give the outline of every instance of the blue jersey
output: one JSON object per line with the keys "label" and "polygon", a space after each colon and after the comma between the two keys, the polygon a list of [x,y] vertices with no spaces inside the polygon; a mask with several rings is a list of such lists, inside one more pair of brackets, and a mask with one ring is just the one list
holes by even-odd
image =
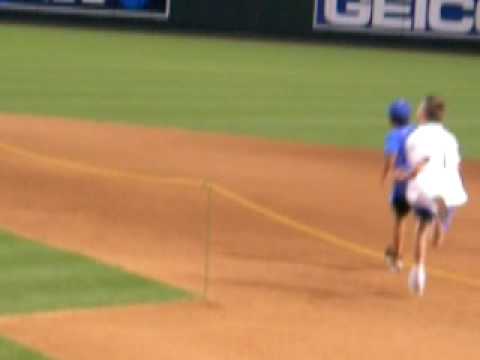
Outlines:
{"label": "blue jersey", "polygon": [[[406,125],[406,126],[394,128],[387,135],[385,141],[385,146],[384,151],[385,155],[390,156],[395,156],[395,168],[401,170],[408,171],[410,170],[410,166],[407,158],[406,147],[407,140],[409,136],[416,128],[414,125]],[[394,198],[398,196],[405,196],[406,188],[407,183],[403,182],[396,182],[394,187],[393,196]]]}

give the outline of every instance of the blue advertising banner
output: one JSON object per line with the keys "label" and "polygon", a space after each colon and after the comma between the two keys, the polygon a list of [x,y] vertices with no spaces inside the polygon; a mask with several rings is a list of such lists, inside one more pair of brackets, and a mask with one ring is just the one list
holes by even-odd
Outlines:
{"label": "blue advertising banner", "polygon": [[143,18],[167,21],[170,15],[170,0],[0,0],[0,11],[9,11],[51,14],[80,15],[88,16],[138,18]]}
{"label": "blue advertising banner", "polygon": [[480,0],[315,0],[314,22],[313,28],[318,31],[325,30],[359,32],[368,32],[399,35],[436,37],[441,38],[460,38],[480,40]]}

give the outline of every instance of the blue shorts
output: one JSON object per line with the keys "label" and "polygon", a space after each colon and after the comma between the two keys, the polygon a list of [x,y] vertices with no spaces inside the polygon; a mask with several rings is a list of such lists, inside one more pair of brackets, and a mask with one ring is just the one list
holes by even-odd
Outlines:
{"label": "blue shorts", "polygon": [[416,217],[420,219],[421,221],[429,223],[432,222],[435,217],[435,215],[432,210],[422,207],[415,207],[414,210]]}
{"label": "blue shorts", "polygon": [[409,214],[411,210],[411,207],[407,200],[406,193],[406,189],[407,187],[405,183],[395,183],[392,193],[391,198],[391,205],[397,217],[402,218]]}
{"label": "blue shorts", "polygon": [[[418,208],[414,208],[415,213],[418,218],[422,221],[427,222],[431,222],[436,216],[433,212],[432,210],[426,208],[420,207],[416,207]],[[442,225],[444,229],[444,231],[448,231],[452,223],[456,210],[456,208],[452,207],[447,209],[449,210],[448,211],[446,219],[442,221]]]}
{"label": "blue shorts", "polygon": [[397,197],[399,196],[392,198],[391,203],[392,208],[394,211],[397,217],[403,218],[409,214],[411,210],[411,206],[410,205],[405,197]]}

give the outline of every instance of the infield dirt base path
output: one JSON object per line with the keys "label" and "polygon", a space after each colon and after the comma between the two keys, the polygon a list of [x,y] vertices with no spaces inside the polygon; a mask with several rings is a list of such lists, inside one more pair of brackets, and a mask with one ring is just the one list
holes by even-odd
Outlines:
{"label": "infield dirt base path", "polygon": [[[187,359],[203,360],[254,359],[383,359],[465,359],[480,359],[480,289],[437,278],[430,278],[426,295],[421,301],[409,295],[406,286],[406,272],[399,275],[388,274],[381,262],[350,253],[271,221],[214,195],[209,294],[209,301],[54,313],[0,319],[0,333],[58,359],[78,360]],[[22,117],[0,116],[0,142],[11,144],[53,157],[126,171],[167,176],[200,178],[215,181],[263,205],[344,239],[382,252],[390,233],[391,219],[386,199],[387,189],[380,188],[378,176],[381,154],[365,151],[342,150],[179,131]],[[203,282],[206,194],[200,189],[111,178],[50,166],[0,151],[0,225],[53,246],[78,252],[142,275],[201,292]],[[459,214],[445,248],[430,253],[429,265],[480,279],[480,246],[477,227],[480,222],[480,165],[467,163],[467,177],[472,203]]]}

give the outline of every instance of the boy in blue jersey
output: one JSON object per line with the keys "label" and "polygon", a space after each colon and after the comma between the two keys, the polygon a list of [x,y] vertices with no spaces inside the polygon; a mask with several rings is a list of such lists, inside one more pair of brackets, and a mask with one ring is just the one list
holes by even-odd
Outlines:
{"label": "boy in blue jersey", "polygon": [[410,124],[410,120],[412,111],[409,103],[404,100],[397,100],[391,104],[389,111],[389,117],[392,129],[386,137],[384,150],[385,160],[382,176],[383,184],[387,178],[393,178],[393,189],[391,197],[391,203],[395,216],[392,244],[388,246],[385,252],[385,258],[387,263],[391,270],[397,272],[401,270],[403,266],[402,256],[404,231],[407,216],[411,209],[406,197],[407,185],[406,181],[396,180],[398,174],[405,173],[410,170],[407,158],[406,149],[406,143],[409,136],[415,129],[414,125]]}

